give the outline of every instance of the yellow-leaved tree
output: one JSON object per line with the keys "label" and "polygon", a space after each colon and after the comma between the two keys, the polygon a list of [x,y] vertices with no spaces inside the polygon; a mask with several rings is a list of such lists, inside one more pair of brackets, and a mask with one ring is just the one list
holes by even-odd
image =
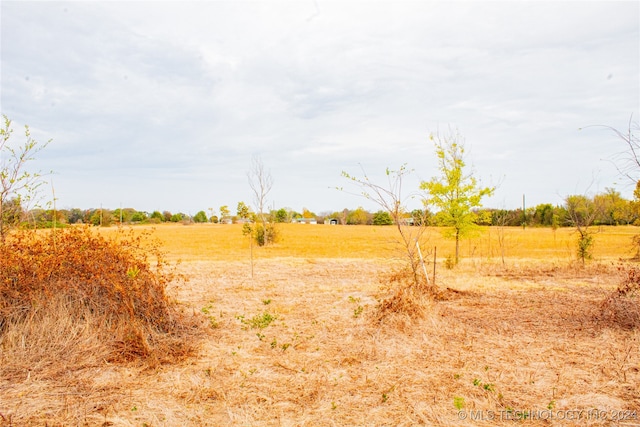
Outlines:
{"label": "yellow-leaved tree", "polygon": [[432,206],[438,210],[437,216],[440,225],[448,226],[444,236],[455,239],[455,264],[459,262],[459,245],[460,239],[472,235],[477,228],[476,217],[473,209],[481,207],[482,199],[493,194],[495,187],[480,187],[478,182],[474,175],[466,169],[464,140],[457,130],[449,129],[449,133],[445,135],[435,134],[430,135],[430,139],[435,143],[436,152],[440,176],[422,182],[420,187],[428,193],[424,201],[428,206]]}

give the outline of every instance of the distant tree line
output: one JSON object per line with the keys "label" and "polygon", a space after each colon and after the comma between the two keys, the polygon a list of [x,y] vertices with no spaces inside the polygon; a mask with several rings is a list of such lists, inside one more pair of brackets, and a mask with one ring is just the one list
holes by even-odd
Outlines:
{"label": "distant tree line", "polygon": [[[238,223],[255,222],[259,216],[251,210],[245,202],[239,202],[235,213],[225,205],[216,210],[211,208],[199,211],[193,215],[182,212],[159,211],[147,212],[131,208],[53,209],[38,208],[26,210],[21,207],[19,200],[15,199],[6,203],[3,213],[4,221],[42,228],[75,224],[87,224],[97,226],[108,226],[120,224],[201,223]],[[581,195],[568,196],[562,205],[555,205],[548,203],[539,204],[524,211],[520,208],[508,209],[480,208],[473,211],[474,221],[477,225],[487,226],[563,227],[572,225],[569,200],[580,198],[593,207],[594,215],[593,225],[640,225],[640,185],[634,193],[634,200],[627,200],[616,190],[608,188],[592,197]],[[340,225],[392,225],[394,221],[389,213],[383,210],[372,212],[360,207],[333,212],[329,211],[321,212],[317,214],[305,208],[300,212],[287,207],[271,210],[264,215],[266,221],[274,223],[285,223],[300,222],[311,219],[320,224],[333,220]],[[431,212],[427,209],[416,209],[406,214],[407,224],[438,226],[446,226],[446,219],[441,212]]]}

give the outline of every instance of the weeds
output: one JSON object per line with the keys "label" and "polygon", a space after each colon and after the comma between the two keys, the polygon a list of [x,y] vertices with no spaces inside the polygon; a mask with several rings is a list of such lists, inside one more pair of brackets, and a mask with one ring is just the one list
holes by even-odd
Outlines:
{"label": "weeds", "polygon": [[465,401],[464,397],[457,397],[457,396],[453,398],[453,402],[454,406],[457,410],[462,410],[465,406]]}
{"label": "weeds", "polygon": [[245,319],[244,315],[236,316],[236,318],[240,320],[242,324],[246,325],[252,329],[263,329],[269,326],[277,317],[267,312],[262,313],[264,314],[258,314],[249,319]]}
{"label": "weeds", "polygon": [[354,309],[353,316],[354,318],[358,318],[362,313],[364,309],[364,307],[360,305]]}
{"label": "weeds", "polygon": [[348,298],[349,302],[359,305],[353,310],[353,316],[354,318],[358,318],[362,313],[364,311],[364,307],[363,306],[358,304],[361,300],[361,298],[357,297],[349,296]]}
{"label": "weeds", "polygon": [[213,313],[213,301],[209,301],[211,302],[200,310],[206,316],[209,321],[209,326],[213,329],[215,329],[219,327],[219,326],[218,322]]}

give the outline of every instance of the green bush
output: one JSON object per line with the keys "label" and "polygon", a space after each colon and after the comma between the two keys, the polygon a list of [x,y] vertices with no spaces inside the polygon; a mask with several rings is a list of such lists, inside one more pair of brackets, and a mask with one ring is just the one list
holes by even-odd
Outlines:
{"label": "green bush", "polygon": [[196,223],[206,223],[208,220],[205,212],[204,211],[200,211],[196,213],[197,214],[193,217],[193,221]]}

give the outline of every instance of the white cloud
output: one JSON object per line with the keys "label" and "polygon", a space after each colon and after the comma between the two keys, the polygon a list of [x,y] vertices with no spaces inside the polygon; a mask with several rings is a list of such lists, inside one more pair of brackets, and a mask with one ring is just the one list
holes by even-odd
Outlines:
{"label": "white cloud", "polygon": [[458,127],[468,141],[477,173],[486,180],[504,178],[495,202],[517,207],[524,191],[533,202],[554,201],[588,181],[596,169],[603,187],[616,180],[609,164],[602,162],[617,141],[603,132],[576,130],[596,122],[624,128],[631,113],[639,114],[639,23],[637,2],[442,2],[336,2],[294,1],[253,3],[228,1],[170,2],[2,2],[2,109],[19,123],[29,123],[41,139],[55,138],[41,161],[58,172],[63,203],[87,208],[99,199],[124,201],[141,209],[200,210],[199,206],[229,204],[251,199],[245,175],[252,155],[259,154],[276,179],[276,202],[296,208],[335,209],[358,204],[327,188],[341,184],[340,171],[357,169],[360,162],[370,174],[408,162],[424,180],[436,173],[427,134],[450,124]]}

